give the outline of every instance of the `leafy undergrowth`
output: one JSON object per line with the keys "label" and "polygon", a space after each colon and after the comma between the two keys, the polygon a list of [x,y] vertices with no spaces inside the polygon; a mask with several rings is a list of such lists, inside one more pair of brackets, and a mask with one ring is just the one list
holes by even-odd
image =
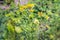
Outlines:
{"label": "leafy undergrowth", "polygon": [[[53,4],[52,1],[44,1],[41,2],[40,0],[41,5],[39,4],[35,4],[39,1],[36,2],[31,4],[27,4],[22,6],[18,5],[18,7],[14,7],[14,4],[11,4],[13,5],[9,8],[11,9],[4,10],[0,10],[0,40],[59,40],[60,36],[60,16],[59,9],[60,5],[59,7],[59,2],[55,1],[54,2]],[[52,6],[51,8],[51,4],[54,5],[53,8]],[[46,2],[50,2],[50,3],[48,3]],[[45,3],[42,3],[44,2],[45,2]],[[50,4],[49,6],[48,4],[49,4]],[[46,6],[45,4],[46,3]]]}

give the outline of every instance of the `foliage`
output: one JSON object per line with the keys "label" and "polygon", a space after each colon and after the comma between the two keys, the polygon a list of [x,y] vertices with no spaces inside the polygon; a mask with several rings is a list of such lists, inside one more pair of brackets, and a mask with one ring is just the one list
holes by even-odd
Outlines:
{"label": "foliage", "polygon": [[20,6],[19,4],[16,8],[15,6],[12,2],[11,5],[10,9],[2,10],[0,10],[0,40],[59,40],[60,36],[60,8],[59,10],[60,5],[60,3],[59,5],[60,0],[57,1],[57,0],[52,1],[52,0],[47,1],[49,0],[38,0],[34,1],[34,0],[32,2],[25,5]]}

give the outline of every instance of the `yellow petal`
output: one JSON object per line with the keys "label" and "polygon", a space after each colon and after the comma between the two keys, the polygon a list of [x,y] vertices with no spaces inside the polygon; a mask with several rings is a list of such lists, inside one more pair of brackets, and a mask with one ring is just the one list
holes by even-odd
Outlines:
{"label": "yellow petal", "polygon": [[28,4],[26,5],[29,9],[30,8],[34,7],[34,4]]}
{"label": "yellow petal", "polygon": [[43,16],[43,13],[42,12],[38,12],[38,16]]}
{"label": "yellow petal", "polygon": [[46,15],[45,17],[48,21],[49,18],[50,17]]}
{"label": "yellow petal", "polygon": [[30,9],[29,12],[34,12],[34,10],[32,9]]}
{"label": "yellow petal", "polygon": [[35,19],[34,22],[35,24],[39,24],[39,20],[37,19]]}
{"label": "yellow petal", "polygon": [[19,27],[15,27],[15,30],[17,33],[21,33],[22,31],[23,30]]}

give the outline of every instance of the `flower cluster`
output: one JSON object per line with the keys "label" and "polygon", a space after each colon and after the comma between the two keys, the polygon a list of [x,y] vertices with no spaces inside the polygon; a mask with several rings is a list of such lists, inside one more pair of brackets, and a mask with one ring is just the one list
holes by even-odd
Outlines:
{"label": "flower cluster", "polygon": [[[0,40],[55,40],[59,40],[60,38],[58,39],[58,38],[60,34],[60,14],[59,10],[60,6],[58,6],[59,1],[56,5],[55,1],[56,3],[56,0],[53,1],[55,2],[51,2],[51,0],[50,0],[46,2],[46,0],[40,0],[42,1],[38,0],[37,4],[33,3],[34,4],[28,4],[20,6],[22,5],[18,5],[18,7],[17,8],[13,7],[14,5],[10,7],[12,9],[4,10],[0,10],[0,33],[1,31],[0,36],[1,39]],[[53,3],[54,6],[52,6]]]}

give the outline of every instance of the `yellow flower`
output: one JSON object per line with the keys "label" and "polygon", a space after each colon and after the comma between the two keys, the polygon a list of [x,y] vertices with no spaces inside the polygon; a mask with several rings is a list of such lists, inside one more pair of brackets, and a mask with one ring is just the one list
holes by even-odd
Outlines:
{"label": "yellow flower", "polygon": [[24,6],[19,7],[24,9],[28,7],[26,5],[22,5]]}
{"label": "yellow flower", "polygon": [[39,24],[39,20],[37,19],[35,19],[34,22],[35,24]]}
{"label": "yellow flower", "polygon": [[23,6],[21,6],[19,10],[22,11],[28,7],[25,5]]}
{"label": "yellow flower", "polygon": [[49,29],[50,29],[50,26],[48,25],[45,26]]}
{"label": "yellow flower", "polygon": [[21,11],[23,11],[25,9],[21,7],[20,10]]}
{"label": "yellow flower", "polygon": [[23,6],[21,7],[23,8],[27,8],[27,6],[25,5]]}
{"label": "yellow flower", "polygon": [[30,9],[29,12],[34,12],[34,10],[32,9]]}
{"label": "yellow flower", "polygon": [[23,30],[19,27],[15,27],[15,30],[17,33],[21,33],[22,31]]}
{"label": "yellow flower", "polygon": [[[34,4],[28,4],[26,5],[20,6],[20,9],[18,10],[22,11],[27,8],[31,8],[34,7]],[[32,11],[32,10],[31,9],[31,11]]]}
{"label": "yellow flower", "polygon": [[49,18],[50,17],[46,15],[45,17],[48,21]]}
{"label": "yellow flower", "polygon": [[34,7],[34,4],[28,4],[26,5],[29,9],[30,8]]}
{"label": "yellow flower", "polygon": [[39,17],[40,16],[43,16],[43,13],[42,12],[38,12]]}

